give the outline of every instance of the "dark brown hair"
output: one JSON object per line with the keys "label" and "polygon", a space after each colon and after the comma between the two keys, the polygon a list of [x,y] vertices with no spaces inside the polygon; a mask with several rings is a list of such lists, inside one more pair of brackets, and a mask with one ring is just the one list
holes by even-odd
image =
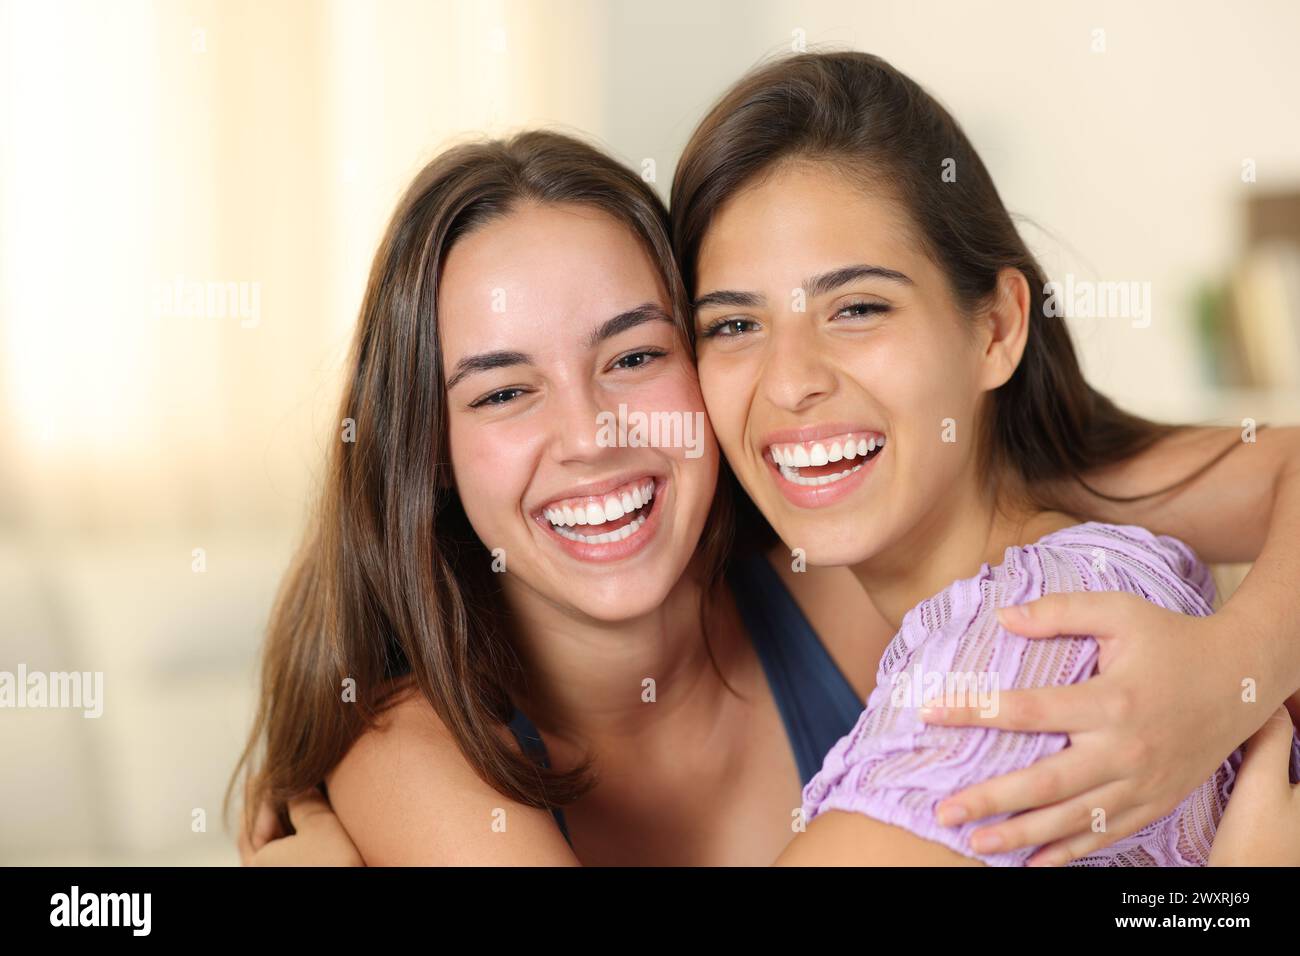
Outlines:
{"label": "dark brown hair", "polygon": [[[995,292],[999,270],[1010,267],[1023,273],[1031,293],[1030,325],[1023,357],[1012,378],[993,394],[982,451],[997,472],[1018,477],[1039,506],[1057,507],[1045,491],[1064,478],[1083,483],[1084,472],[1130,458],[1179,427],[1154,423],[1123,411],[1084,381],[1064,318],[1044,308],[1049,292],[1044,273],[1019,234],[982,161],[954,118],[915,82],[877,56],[855,51],[789,55],[761,65],[730,88],[706,115],[687,144],[674,176],[670,204],[675,248],[689,295],[696,296],[696,262],[704,236],[717,210],[740,191],[789,160],[826,162],[868,187],[885,187],[909,214],[926,252],[945,274],[959,306],[972,313]],[[955,163],[956,181],[943,181],[945,165]]]}
{"label": "dark brown hair", "polygon": [[[477,773],[506,797],[540,808],[569,803],[592,785],[589,760],[568,771],[539,767],[498,732],[512,714],[511,696],[525,681],[489,555],[470,525],[451,481],[442,362],[437,325],[438,290],[446,257],[458,239],[523,203],[576,204],[604,211],[632,231],[659,270],[684,342],[689,338],[689,304],[671,253],[666,208],[645,182],[597,149],[562,134],[536,131],[501,140],[459,145],[441,154],[420,172],[398,205],[375,257],[360,311],[339,418],[353,423],[355,441],[334,442],[325,483],[307,538],[282,586],[271,616],[262,664],[260,700],[251,735],[227,790],[226,807],[241,773],[247,778],[245,823],[266,799],[285,822],[286,801],[318,784],[404,687],[413,685],[429,702]],[[719,491],[700,547],[706,596],[721,578],[730,525],[730,500]],[[355,704],[340,699],[347,679],[355,681]]]}

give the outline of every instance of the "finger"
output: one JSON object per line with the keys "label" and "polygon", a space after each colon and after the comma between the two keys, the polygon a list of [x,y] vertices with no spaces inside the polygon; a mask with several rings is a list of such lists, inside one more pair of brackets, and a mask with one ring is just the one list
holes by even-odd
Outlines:
{"label": "finger", "polygon": [[318,789],[313,788],[289,800],[287,806],[290,820],[296,832],[300,832],[309,820],[315,818],[332,815],[332,810],[328,802]]}
{"label": "finger", "polygon": [[1120,778],[1097,773],[1095,759],[1080,753],[1079,747],[1070,747],[1035,762],[1028,767],[984,781],[964,789],[942,801],[936,809],[936,817],[941,825],[952,826],[997,815],[1048,806],[1075,797]]}
{"label": "finger", "polygon": [[1017,814],[1001,822],[977,829],[971,833],[971,845],[976,851],[993,853],[1014,851],[1028,847],[1039,847],[1090,833],[1097,817],[1096,809],[1117,804],[1123,797],[1122,781],[1085,792],[1077,797]]}
{"label": "finger", "polygon": [[250,836],[250,844],[254,852],[261,849],[268,842],[283,835],[278,817],[272,804],[268,799],[263,799],[258,808]]}
{"label": "finger", "polygon": [[247,831],[242,822],[240,828],[237,840],[238,850],[242,866],[247,866],[251,865],[252,858],[255,851],[249,839]]}
{"label": "finger", "polygon": [[254,849],[251,843],[247,811],[252,791],[252,775],[246,775],[244,779],[243,792],[243,800],[239,817],[239,830],[237,840],[237,845],[242,865],[249,865]]}
{"label": "finger", "polygon": [[1104,679],[1100,676],[1078,684],[1014,689],[998,692],[990,707],[922,707],[919,712],[920,718],[927,723],[943,726],[965,726],[988,727],[1012,731],[1073,733],[1095,727],[1099,710],[1095,681]]}
{"label": "finger", "polygon": [[1049,637],[1061,635],[1090,635],[1100,639],[1122,631],[1130,616],[1146,602],[1136,595],[1120,592],[1067,592],[1051,594],[1021,605],[1005,607],[999,610],[999,620],[1006,629],[1025,637]]}
{"label": "finger", "polygon": [[256,867],[277,867],[293,865],[293,858],[292,844],[296,838],[292,836],[286,836],[271,841],[260,850],[252,857],[250,865]]}
{"label": "finger", "polygon": [[1150,818],[1149,813],[1144,817],[1140,809],[1109,821],[1106,830],[1095,832],[1090,828],[1085,832],[1056,841],[1040,848],[1026,862],[1026,866],[1065,866],[1071,862],[1092,854],[1138,831]]}

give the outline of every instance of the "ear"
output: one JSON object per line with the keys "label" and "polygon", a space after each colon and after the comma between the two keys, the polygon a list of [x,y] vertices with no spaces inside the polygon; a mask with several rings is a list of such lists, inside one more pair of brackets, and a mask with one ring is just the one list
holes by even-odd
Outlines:
{"label": "ear", "polygon": [[1011,377],[1021,361],[1027,341],[1029,326],[1031,297],[1027,280],[1020,270],[1007,267],[1001,270],[989,305],[980,318],[986,324],[980,383],[983,388],[991,391],[1005,384]]}

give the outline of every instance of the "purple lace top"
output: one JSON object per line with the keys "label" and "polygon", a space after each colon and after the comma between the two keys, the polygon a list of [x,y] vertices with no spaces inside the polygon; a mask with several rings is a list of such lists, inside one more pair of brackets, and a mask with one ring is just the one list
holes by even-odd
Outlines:
{"label": "purple lace top", "polygon": [[[1123,591],[1139,595],[1160,607],[1200,617],[1211,613],[1214,587],[1209,571],[1183,542],[1136,527],[1086,523],[1051,533],[1031,546],[1007,548],[1001,565],[984,565],[976,576],[956,582],[908,612],[882,658],[876,686],[854,728],[828,752],[821,770],[802,791],[806,822],[828,810],[857,811],[992,865],[1022,866],[1035,849],[979,854],[968,843],[974,829],[1008,817],[1007,813],[953,827],[941,826],[934,816],[938,803],[966,786],[1025,767],[1068,746],[1068,735],[929,726],[921,721],[916,710],[940,694],[945,704],[995,707],[997,690],[1076,683],[1094,674],[1099,648],[1093,637],[1023,638],[1001,628],[994,611],[1056,592]],[[1204,865],[1242,757],[1238,749],[1169,815],[1076,862],[1072,865]],[[1291,780],[1300,779],[1300,739],[1293,739]]]}

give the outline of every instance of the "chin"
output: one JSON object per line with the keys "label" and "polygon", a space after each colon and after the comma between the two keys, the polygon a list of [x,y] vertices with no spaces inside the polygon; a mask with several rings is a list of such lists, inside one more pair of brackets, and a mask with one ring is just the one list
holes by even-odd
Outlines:
{"label": "chin", "polygon": [[657,588],[647,593],[643,587],[630,588],[633,593],[624,592],[606,597],[593,595],[588,599],[572,601],[574,608],[583,616],[605,624],[615,624],[635,620],[653,612],[662,606],[667,597],[667,589]]}
{"label": "chin", "polygon": [[864,522],[856,522],[846,527],[843,522],[811,522],[786,523],[790,529],[789,533],[778,527],[778,533],[789,549],[799,548],[803,550],[807,565],[819,567],[853,566],[867,560],[880,550],[880,537],[876,530]]}

